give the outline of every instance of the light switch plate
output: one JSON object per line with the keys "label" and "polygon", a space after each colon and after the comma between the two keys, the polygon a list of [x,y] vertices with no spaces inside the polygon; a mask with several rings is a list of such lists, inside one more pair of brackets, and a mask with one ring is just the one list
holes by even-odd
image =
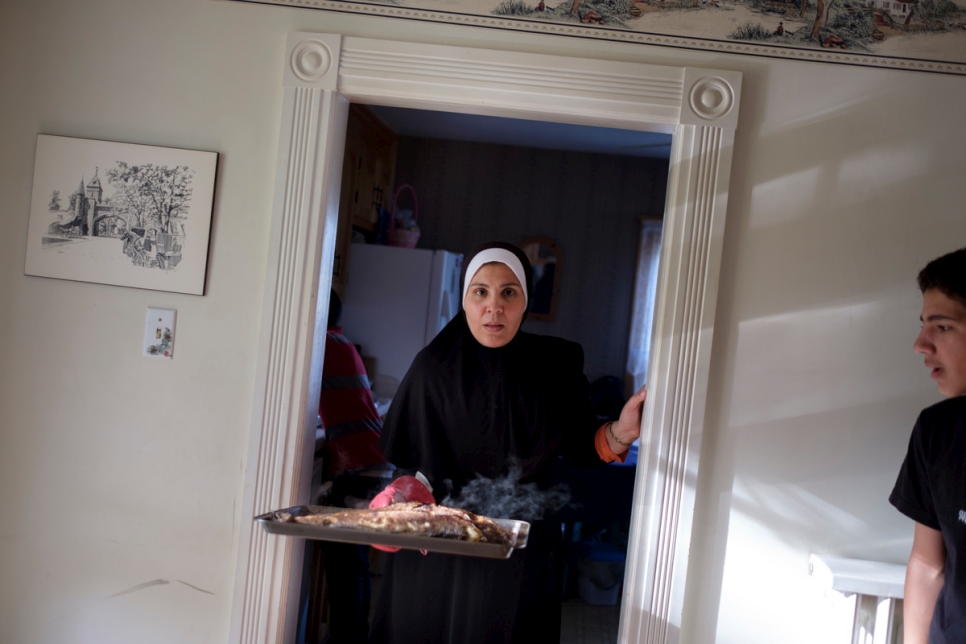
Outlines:
{"label": "light switch plate", "polygon": [[148,308],[147,312],[143,351],[143,355],[152,357],[173,358],[174,339],[176,310],[166,309]]}

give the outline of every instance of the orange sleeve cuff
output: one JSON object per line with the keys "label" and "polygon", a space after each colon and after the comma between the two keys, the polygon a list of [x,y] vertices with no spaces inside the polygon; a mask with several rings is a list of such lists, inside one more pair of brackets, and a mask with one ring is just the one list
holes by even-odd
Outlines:
{"label": "orange sleeve cuff", "polygon": [[606,434],[609,423],[606,423],[597,430],[595,437],[595,448],[600,459],[606,463],[610,463],[616,461],[620,463],[624,463],[628,451],[620,455],[615,454],[609,447],[607,440]]}

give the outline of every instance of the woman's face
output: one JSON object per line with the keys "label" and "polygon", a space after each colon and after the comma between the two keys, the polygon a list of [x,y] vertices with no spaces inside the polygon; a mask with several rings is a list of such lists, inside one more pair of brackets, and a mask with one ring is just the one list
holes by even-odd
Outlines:
{"label": "woman's face", "polygon": [[510,268],[504,264],[495,262],[483,265],[472,278],[463,303],[468,325],[475,339],[484,346],[491,348],[499,348],[510,342],[517,332],[522,322],[526,307],[526,298],[524,290],[516,276]]}

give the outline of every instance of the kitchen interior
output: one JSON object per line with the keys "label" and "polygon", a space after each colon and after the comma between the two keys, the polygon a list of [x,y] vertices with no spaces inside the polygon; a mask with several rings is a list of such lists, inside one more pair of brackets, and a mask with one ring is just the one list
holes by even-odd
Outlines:
{"label": "kitchen interior", "polygon": [[[549,308],[524,320],[524,331],[567,338],[582,344],[595,409],[603,423],[639,384],[627,369],[632,333],[640,333],[634,315],[641,316],[645,267],[656,277],[656,249],[643,242],[645,227],[660,229],[667,184],[671,135],[382,106],[351,105],[348,120],[332,286],[343,302],[341,326],[362,355],[378,410],[384,416],[412,358],[459,309],[461,258],[482,242],[498,239],[520,244],[530,239],[551,251],[554,280]],[[616,642],[636,459],[636,446],[625,463],[582,470],[566,469],[573,500],[561,517],[568,554],[564,569],[562,643]],[[299,642],[325,642],[327,594],[340,591],[326,586],[323,571],[324,543],[307,541]],[[374,598],[379,582],[379,553],[372,549],[370,558]],[[325,482],[314,481],[312,503],[324,503]]]}

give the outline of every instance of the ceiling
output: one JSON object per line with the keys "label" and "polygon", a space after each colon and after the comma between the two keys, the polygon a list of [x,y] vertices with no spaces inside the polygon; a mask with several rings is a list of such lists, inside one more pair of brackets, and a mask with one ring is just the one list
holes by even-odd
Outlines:
{"label": "ceiling", "polygon": [[500,144],[549,149],[630,156],[669,159],[671,134],[635,131],[567,124],[384,106],[368,106],[400,136]]}

